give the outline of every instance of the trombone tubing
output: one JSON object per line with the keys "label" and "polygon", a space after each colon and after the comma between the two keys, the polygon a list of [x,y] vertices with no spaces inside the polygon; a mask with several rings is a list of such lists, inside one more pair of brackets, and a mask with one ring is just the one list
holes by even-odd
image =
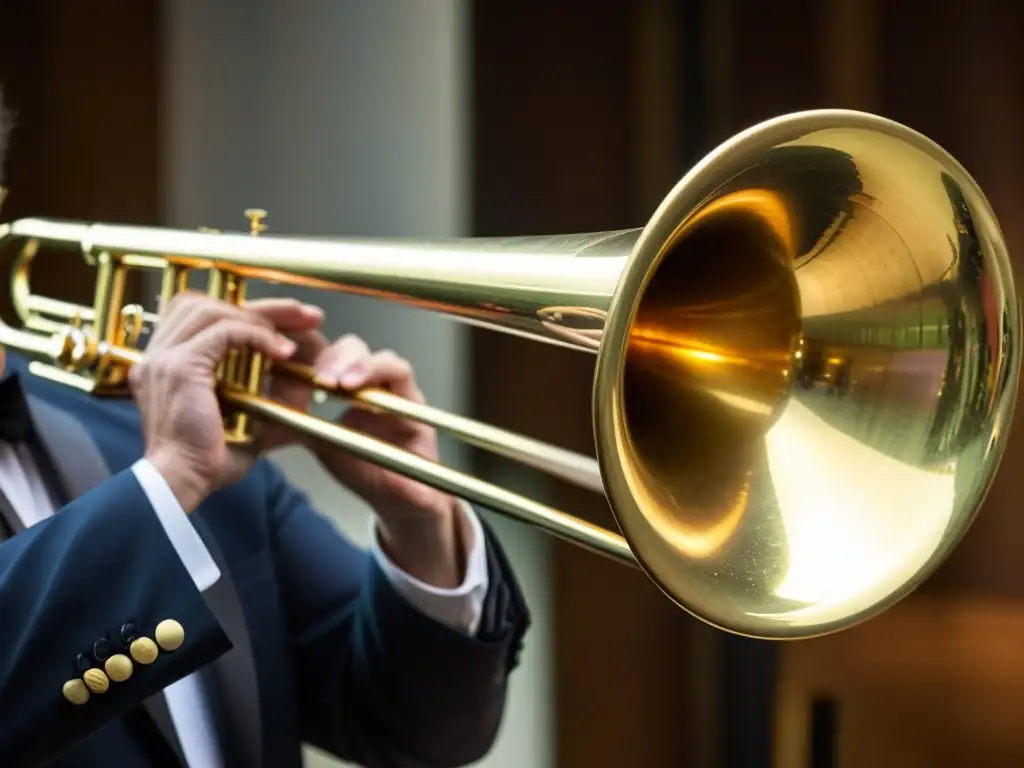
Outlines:
{"label": "trombone tubing", "polygon": [[318,382],[310,366],[288,362],[276,362],[271,368],[271,374],[280,373],[313,385],[325,393],[344,398],[354,405],[369,409],[383,410],[430,426],[449,433],[479,448],[487,450],[597,493],[604,493],[598,462],[593,458],[434,407],[405,399],[383,389],[346,390],[340,387],[326,387]]}
{"label": "trombone tubing", "polygon": [[628,544],[622,536],[521,495],[406,451],[364,434],[314,417],[271,400],[235,390],[224,390],[221,395],[231,404],[250,414],[293,429],[383,467],[435,488],[474,502],[599,554],[629,565],[637,566],[637,562]]}
{"label": "trombone tubing", "polygon": [[[622,536],[541,503],[359,432],[325,420],[267,398],[222,386],[217,392],[224,401],[244,412],[291,429],[417,481],[476,503],[524,523],[536,526],[550,534],[598,554],[631,566],[638,567],[637,561],[627,542]],[[128,367],[141,360],[142,352],[100,343],[101,353],[117,364]]]}
{"label": "trombone tubing", "polygon": [[91,261],[104,254],[114,254],[124,265],[154,268],[162,262],[188,270],[220,270],[244,279],[256,279],[280,284],[375,297],[456,317],[462,322],[596,354],[597,348],[589,330],[581,334],[572,326],[582,318],[601,327],[628,255],[641,232],[637,229],[554,237],[500,238],[473,238],[462,240],[395,239],[391,240],[303,238],[198,231],[153,227],[81,223],[28,217],[0,226],[0,243],[13,239],[25,239],[63,248],[77,248]]}
{"label": "trombone tubing", "polygon": [[[424,404],[414,403],[378,388],[353,392],[337,387],[328,388],[317,382],[312,367],[287,362],[275,364],[273,370],[304,381],[360,407],[382,410],[414,420],[444,431],[468,443],[591,491],[604,494],[598,462],[593,458]],[[13,281],[14,306],[26,328],[42,333],[57,333],[76,318],[83,323],[92,323],[95,318],[95,309],[32,293],[27,267],[36,254],[34,249],[23,252],[16,267],[17,278]],[[0,227],[0,239],[11,236],[39,236],[47,241],[68,245],[100,225],[68,224],[29,219]],[[177,262],[169,257],[131,253],[122,258],[125,266],[159,270]],[[22,348],[36,355],[45,355],[49,348],[46,342],[19,332]],[[143,316],[146,327],[152,332],[159,323],[158,315],[146,312]],[[95,241],[83,240],[80,244],[87,252],[97,247]],[[119,242],[116,232],[137,228],[107,227],[115,233],[110,240]],[[182,235],[195,235],[208,242],[209,234],[186,232]],[[249,236],[236,236],[246,245],[257,239]],[[15,329],[5,328],[4,333],[13,333]],[[217,234],[214,238],[235,237]]]}
{"label": "trombone tubing", "polygon": [[[66,222],[43,219],[23,219],[0,227],[0,243],[19,238],[78,249],[93,263],[98,254],[111,253],[125,267],[165,270],[173,266],[186,269],[221,270],[239,277],[342,292],[389,296],[407,305],[429,307],[460,319],[538,340],[595,352],[593,343],[576,344],[553,338],[535,318],[553,305],[591,306],[600,318],[610,300],[627,252],[638,230],[525,241],[481,238],[470,245],[410,241],[370,242],[295,239]],[[222,386],[218,392],[238,409],[303,432],[391,470],[475,502],[598,553],[637,565],[625,538],[520,495],[284,405]],[[598,463],[590,458],[378,390],[355,393],[333,391],[363,407],[386,409],[448,431],[471,443],[594,491],[603,492]],[[17,307],[31,333],[4,326],[4,343],[53,361],[49,340],[41,336],[68,327],[47,317],[85,320],[90,310],[32,294],[28,274],[35,248],[22,250],[25,259],[14,281]],[[488,310],[485,298],[496,294],[489,281],[496,279],[513,302],[515,312]],[[138,352],[97,339],[108,360],[130,366]],[[396,292],[387,289],[387,276],[402,273],[409,266],[416,275]],[[480,259],[482,249],[515,256],[515,269],[506,258]],[[311,381],[307,371],[282,365],[282,372]],[[525,258],[537,269],[522,270],[520,261]]]}

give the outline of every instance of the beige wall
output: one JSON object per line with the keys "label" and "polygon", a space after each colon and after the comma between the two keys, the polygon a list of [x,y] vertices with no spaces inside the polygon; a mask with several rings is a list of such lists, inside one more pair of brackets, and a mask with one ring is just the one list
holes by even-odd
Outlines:
{"label": "beige wall", "polygon": [[[270,229],[291,234],[454,236],[465,232],[469,199],[466,105],[466,7],[460,0],[253,0],[245,4],[176,0],[168,3],[166,38],[168,91],[166,95],[166,223],[179,227],[244,228],[243,208],[254,206],[268,208]],[[541,768],[553,764],[546,542],[534,532],[494,520],[523,581],[535,615],[534,629],[511,688],[511,702],[497,747],[481,764],[490,767]],[[413,361],[430,402],[465,412],[468,392],[465,333],[450,321],[363,300],[322,296],[333,332],[355,331],[375,346],[393,347]],[[368,531],[367,509],[331,481],[302,453],[285,453],[278,458],[294,480],[309,490],[319,506],[348,536],[365,545]],[[329,766],[333,761],[310,751],[309,766]],[[460,452],[448,443],[443,448],[449,460],[460,461]]]}

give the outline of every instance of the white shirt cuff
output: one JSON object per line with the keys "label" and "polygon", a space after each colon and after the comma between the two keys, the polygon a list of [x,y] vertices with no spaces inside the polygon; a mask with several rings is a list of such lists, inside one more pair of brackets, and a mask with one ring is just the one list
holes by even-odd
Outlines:
{"label": "white shirt cuff", "polygon": [[443,589],[424,583],[400,569],[385,554],[379,542],[376,518],[371,522],[373,547],[372,554],[381,569],[392,584],[412,605],[431,618],[471,636],[475,635],[479,626],[489,585],[489,580],[484,532],[478,517],[470,504],[463,501],[459,504],[470,523],[473,531],[473,546],[466,559],[466,573],[461,585],[453,589]]}
{"label": "white shirt cuff", "polygon": [[142,458],[132,466],[132,470],[179,557],[200,592],[207,590],[220,578],[221,573],[212,556],[164,478],[148,460]]}

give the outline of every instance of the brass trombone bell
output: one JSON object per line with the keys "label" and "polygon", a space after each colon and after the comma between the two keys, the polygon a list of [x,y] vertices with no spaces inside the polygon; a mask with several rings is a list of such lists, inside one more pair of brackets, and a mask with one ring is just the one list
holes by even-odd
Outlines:
{"label": "brass trombone bell", "polygon": [[[595,355],[592,403],[596,457],[585,456],[380,391],[330,392],[363,407],[385,408],[604,495],[622,533],[610,532],[516,493],[272,401],[264,395],[267,375],[293,375],[318,386],[307,366],[267,363],[249,350],[234,350],[218,372],[228,440],[250,440],[252,418],[274,421],[606,556],[637,566],[678,606],[721,630],[766,639],[805,638],[844,629],[882,612],[915,589],[942,563],[973,523],[1003,455],[1018,389],[1021,321],[1014,275],[996,217],[979,186],[952,156],[920,133],[878,116],[841,109],[789,114],[751,127],[713,150],[674,187],[643,228],[581,235],[444,240],[316,239],[266,235],[262,211],[252,211],[249,234],[23,219],[3,226],[2,240],[22,243],[11,286],[21,327],[0,327],[0,343],[29,355],[33,373],[100,395],[124,395],[127,370],[145,354],[139,339],[160,317],[124,303],[125,279],[132,268],[159,272],[162,304],[187,286],[190,273],[205,273],[210,296],[240,304],[252,279],[367,296],[440,313],[463,322]],[[79,250],[97,269],[94,303],[84,307],[33,294],[28,276],[40,246]]]}

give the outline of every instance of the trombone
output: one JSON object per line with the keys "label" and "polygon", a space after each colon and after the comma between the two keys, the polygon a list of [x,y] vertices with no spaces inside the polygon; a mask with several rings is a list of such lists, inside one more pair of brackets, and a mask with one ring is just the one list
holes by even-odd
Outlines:
{"label": "trombone", "polygon": [[[640,570],[677,606],[721,630],[764,639],[800,639],[846,629],[894,605],[921,584],[949,554],[975,519],[1003,454],[1018,387],[1021,323],[1013,272],[995,214],[969,173],[938,145],[909,128],[876,115],[838,109],[784,115],[752,127],[722,143],[679,181],[643,228],[576,235],[443,240],[319,239],[267,235],[261,210],[249,210],[250,231],[236,233],[24,219],[2,226],[0,242],[21,244],[13,267],[12,296],[21,327],[0,326],[0,343],[30,356],[32,373],[101,396],[125,395],[128,369],[145,353],[141,341],[160,316],[124,302],[129,271],[146,270],[161,275],[161,305],[188,286],[190,274],[205,274],[208,295],[241,305],[253,280],[367,296],[442,314],[460,322],[571,349],[595,358],[591,398],[596,452],[592,458],[375,389],[352,392],[321,386],[307,365],[268,362],[251,350],[233,350],[217,371],[228,441],[252,441],[254,420],[270,420]],[[263,395],[268,375],[303,379],[326,394],[421,421],[473,444],[604,495],[620,530],[608,531],[522,495],[276,402]],[[32,262],[43,247],[79,251],[97,271],[93,305],[86,307],[34,294],[30,282]]]}

